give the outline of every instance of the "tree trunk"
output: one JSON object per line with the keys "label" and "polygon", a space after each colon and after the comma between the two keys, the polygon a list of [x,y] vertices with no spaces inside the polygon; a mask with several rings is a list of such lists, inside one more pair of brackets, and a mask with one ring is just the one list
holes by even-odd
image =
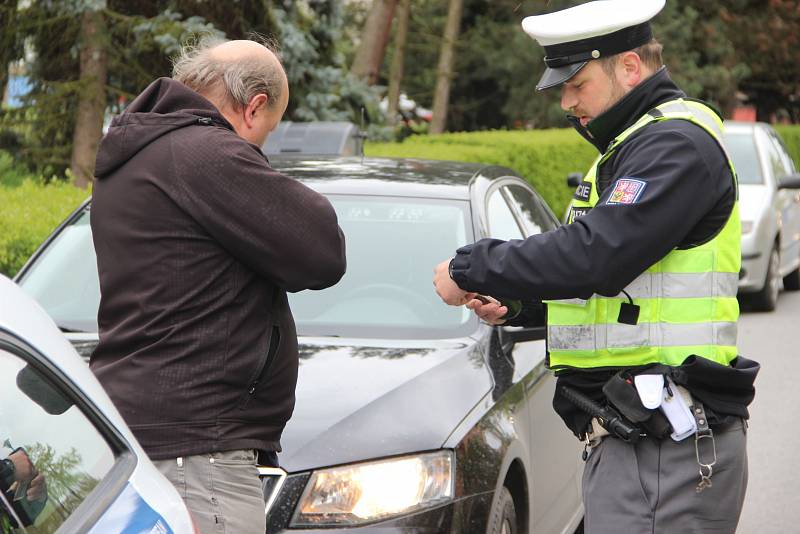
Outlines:
{"label": "tree trunk", "polygon": [[453,70],[455,51],[455,44],[458,38],[462,7],[462,0],[450,0],[449,4],[447,21],[437,69],[437,81],[434,96],[430,134],[439,134],[445,131],[449,100],[450,81],[453,75]]}
{"label": "tree trunk", "polygon": [[397,2],[397,0],[373,0],[372,7],[365,23],[361,41],[351,68],[352,73],[372,86],[377,82],[381,66],[390,34],[392,20]]}
{"label": "tree trunk", "polygon": [[392,126],[396,124],[398,112],[400,89],[403,76],[404,62],[404,55],[408,30],[408,22],[409,16],[410,0],[400,0],[399,9],[397,16],[397,25],[395,37],[395,48],[390,71],[390,78],[388,94],[388,123]]}
{"label": "tree trunk", "polygon": [[96,152],[101,136],[106,101],[105,90],[107,79],[107,54],[106,49],[108,41],[107,29],[102,11],[87,9],[82,15],[80,34],[80,76],[81,88],[74,132],[70,169],[75,178],[75,185],[85,189],[93,180]]}

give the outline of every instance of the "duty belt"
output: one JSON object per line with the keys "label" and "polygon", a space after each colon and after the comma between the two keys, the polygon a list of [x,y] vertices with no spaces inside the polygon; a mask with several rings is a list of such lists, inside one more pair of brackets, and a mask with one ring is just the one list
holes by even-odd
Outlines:
{"label": "duty belt", "polygon": [[[691,411],[697,426],[695,434],[695,453],[699,471],[700,479],[695,492],[699,493],[712,486],[713,467],[717,461],[716,444],[713,430],[709,424],[703,404],[682,387],[677,386],[683,391],[679,392],[691,400]],[[586,432],[584,450],[582,455],[584,460],[587,460],[593,449],[599,445],[605,437],[610,436],[620,438],[607,430],[598,417],[592,417],[591,422],[591,430]],[[716,427],[718,431],[723,431],[736,424],[746,424],[738,420],[733,420]],[[644,438],[652,437],[642,433],[639,437]]]}

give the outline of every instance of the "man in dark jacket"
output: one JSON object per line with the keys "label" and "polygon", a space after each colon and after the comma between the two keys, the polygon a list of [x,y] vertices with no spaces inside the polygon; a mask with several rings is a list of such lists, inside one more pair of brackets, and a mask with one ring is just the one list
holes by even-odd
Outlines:
{"label": "man in dark jacket", "polygon": [[[736,344],[737,287],[740,264],[740,231],[735,174],[723,146],[721,117],[707,105],[690,99],[673,83],[661,61],[661,45],[653,38],[649,22],[664,6],[664,0],[610,0],[584,3],[574,8],[524,19],[522,28],[545,47],[547,69],[536,88],[561,87],[561,104],[576,129],[601,152],[574,195],[569,223],[556,230],[515,241],[482,240],[462,248],[436,268],[434,284],[447,304],[466,304],[490,324],[521,325],[544,318],[542,299],[547,300],[548,362],[558,377],[554,406],[570,429],[586,441],[583,492],[586,534],[701,532],[735,532],[747,483],[746,424],[758,364],[738,355]],[[525,303],[512,318],[508,307],[475,299],[475,292]],[[628,427],[610,425],[619,416],[601,409],[613,409],[628,418]]]}
{"label": "man in dark jacket", "polygon": [[276,465],[282,430],[293,412],[298,365],[296,330],[285,293],[330,287],[344,275],[345,241],[332,206],[323,196],[273,170],[259,148],[283,116],[288,100],[287,78],[277,56],[266,47],[252,41],[205,42],[184,52],[175,62],[174,79],[156,79],[112,124],[98,151],[91,221],[102,295],[98,316],[100,341],[90,365],[147,453],[184,496],[201,532],[264,533],[264,504],[255,464]]}

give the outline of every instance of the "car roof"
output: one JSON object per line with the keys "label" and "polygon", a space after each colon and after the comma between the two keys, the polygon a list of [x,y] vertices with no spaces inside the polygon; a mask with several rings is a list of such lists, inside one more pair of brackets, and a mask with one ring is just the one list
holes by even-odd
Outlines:
{"label": "car roof", "polygon": [[428,160],[409,158],[398,159],[388,158],[333,157],[302,155],[290,156],[276,155],[269,158],[272,167],[288,176],[314,185],[314,189],[322,193],[361,194],[396,196],[414,196],[436,198],[445,198],[465,200],[469,199],[469,187],[474,177],[481,176],[490,179],[503,175],[517,176],[510,169],[473,163]]}
{"label": "car roof", "polygon": [[724,123],[724,129],[726,133],[737,134],[745,134],[752,133],[757,128],[769,127],[766,123],[758,122],[732,121],[726,120]]}
{"label": "car roof", "polygon": [[42,308],[17,285],[4,276],[0,275],[0,300],[3,304],[0,308],[0,327],[25,341],[45,354],[57,354],[65,347],[72,348],[52,320]]}

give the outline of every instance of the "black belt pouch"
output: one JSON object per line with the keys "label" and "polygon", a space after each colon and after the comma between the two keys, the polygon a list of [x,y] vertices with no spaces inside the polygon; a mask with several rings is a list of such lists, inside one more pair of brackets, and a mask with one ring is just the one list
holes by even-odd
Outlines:
{"label": "black belt pouch", "polygon": [[636,388],[631,382],[632,378],[624,376],[621,372],[612,376],[603,387],[603,392],[610,403],[619,410],[622,415],[632,422],[645,428],[649,435],[659,438],[663,438],[671,432],[669,423],[660,410],[652,410],[645,407],[642,403]]}

